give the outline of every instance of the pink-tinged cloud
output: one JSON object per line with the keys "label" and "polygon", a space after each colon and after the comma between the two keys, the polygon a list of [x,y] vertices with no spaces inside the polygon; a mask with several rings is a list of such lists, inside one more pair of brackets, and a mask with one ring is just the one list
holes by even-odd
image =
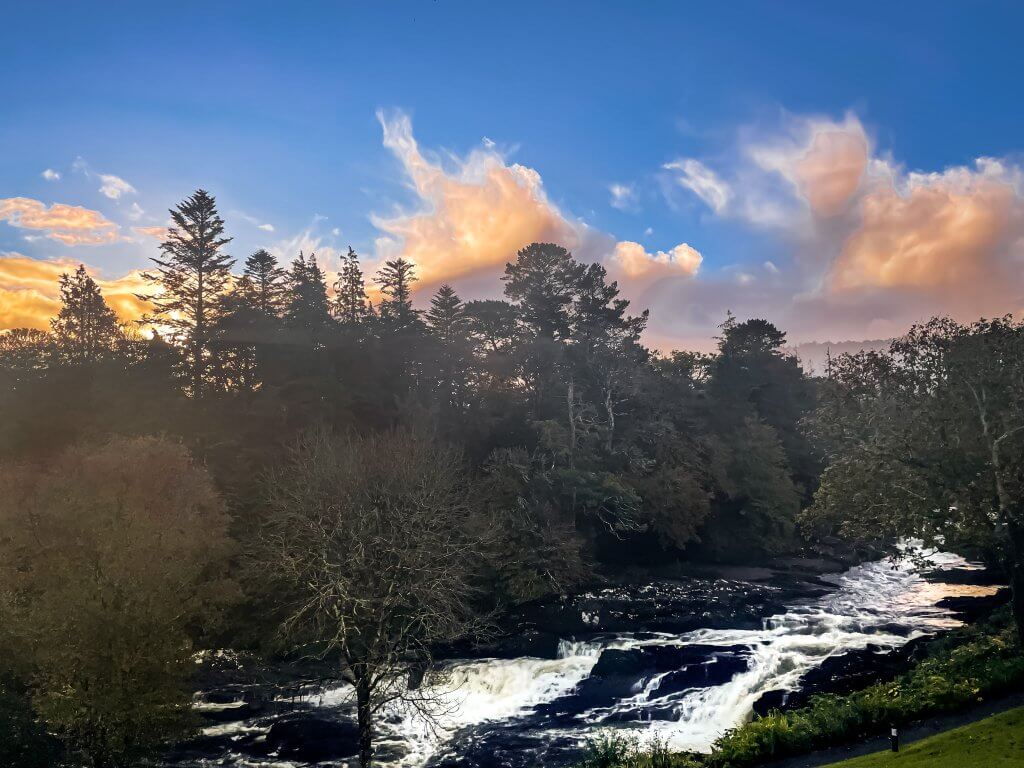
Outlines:
{"label": "pink-tinged cloud", "polygon": [[502,267],[520,249],[532,242],[555,242],[574,250],[582,241],[582,224],[571,222],[547,199],[539,173],[520,164],[508,164],[492,146],[474,150],[466,158],[454,158],[452,168],[444,169],[439,161],[426,157],[415,140],[409,118],[401,113],[392,116],[378,115],[384,132],[384,144],[399,160],[420,203],[415,212],[373,217],[373,224],[385,234],[378,241],[378,258],[403,257],[416,265],[422,285],[434,285]]}
{"label": "pink-tinged cloud", "polygon": [[790,118],[784,135],[759,141],[753,140],[745,151],[757,167],[764,171],[777,174],[787,182],[798,201],[806,205],[814,217],[831,218],[848,210],[865,180],[871,153],[871,143],[863,126],[856,116],[849,114],[840,122],[822,118]]}
{"label": "pink-tinged cloud", "polygon": [[615,246],[612,256],[605,263],[606,268],[619,279],[632,282],[651,281],[672,277],[681,277],[690,278],[697,274],[703,259],[702,255],[690,245],[681,243],[667,252],[661,251],[650,253],[640,244],[632,241],[620,241]]}
{"label": "pink-tinged cloud", "polygon": [[164,226],[136,226],[132,228],[136,233],[155,240],[162,242],[168,238],[169,228]]}
{"label": "pink-tinged cloud", "polygon": [[1019,173],[996,161],[980,159],[974,168],[953,168],[939,174],[908,174],[900,186],[885,186],[865,195],[861,202],[859,224],[845,242],[827,277],[826,288],[837,293],[864,290],[907,290],[934,297],[935,306],[956,315],[996,314],[1024,307],[1024,199],[1018,186]]}
{"label": "pink-tinged cloud", "polygon": [[49,206],[37,200],[21,197],[0,199],[0,220],[20,228],[42,231],[49,238],[70,246],[107,244],[118,241],[119,226],[108,220],[99,212],[82,207],[55,203]]}
{"label": "pink-tinged cloud", "polygon": [[795,164],[794,173],[800,191],[815,214],[822,217],[833,217],[845,211],[859,188],[868,163],[868,146],[865,138],[855,132],[836,130],[816,132],[810,150]]}
{"label": "pink-tinged cloud", "polygon": [[423,152],[414,137],[408,116],[398,113],[389,117],[379,115],[384,134],[384,144],[399,160],[418,201],[417,210],[388,217],[374,216],[373,224],[384,233],[377,239],[376,263],[370,263],[370,275],[380,261],[400,255],[416,264],[420,288],[428,291],[447,281],[471,297],[500,295],[499,274],[520,249],[533,242],[553,242],[567,248],[582,262],[602,261],[627,298],[641,299],[652,283],[660,279],[693,277],[699,266],[701,255],[685,243],[667,252],[649,253],[637,243],[617,241],[563,212],[548,199],[540,174],[530,167],[507,162],[491,141],[462,158],[450,157],[448,167]]}
{"label": "pink-tinged cloud", "polygon": [[[0,255],[0,330],[21,327],[49,330],[49,321],[60,308],[58,280],[61,274],[73,272],[80,262],[65,259],[55,260],[34,259],[20,254],[9,253]],[[115,279],[103,279],[90,269],[90,273],[102,291],[107,302],[123,322],[131,322],[140,318],[149,308],[148,303],[137,298],[136,293],[147,294],[151,288],[137,269]]]}
{"label": "pink-tinged cloud", "polygon": [[906,172],[891,158],[879,155],[860,119],[850,113],[841,120],[788,116],[781,132],[745,132],[725,170],[710,171],[733,195],[723,208],[706,201],[721,216],[741,220],[774,236],[792,258],[781,268],[773,262],[760,276],[739,265],[728,293],[716,275],[677,290],[686,311],[663,301],[677,332],[685,335],[727,308],[744,311],[752,307],[791,331],[791,341],[894,336],[932,315],[950,315],[961,320],[1024,310],[1024,172],[1010,162],[983,158],[970,167],[953,167],[930,173]]}

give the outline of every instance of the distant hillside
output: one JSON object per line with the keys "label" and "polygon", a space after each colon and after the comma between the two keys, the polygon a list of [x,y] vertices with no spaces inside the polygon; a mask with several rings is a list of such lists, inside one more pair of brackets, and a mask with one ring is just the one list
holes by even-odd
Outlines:
{"label": "distant hillside", "polygon": [[834,357],[847,353],[855,353],[863,350],[874,351],[880,351],[888,348],[892,339],[874,339],[870,340],[830,342],[805,342],[789,348],[799,359],[804,370],[809,374],[823,375],[825,370],[827,358],[829,354]]}

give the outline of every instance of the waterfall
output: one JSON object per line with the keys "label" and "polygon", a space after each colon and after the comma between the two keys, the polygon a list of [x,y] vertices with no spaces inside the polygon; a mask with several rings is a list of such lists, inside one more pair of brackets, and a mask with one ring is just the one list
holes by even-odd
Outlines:
{"label": "waterfall", "polygon": [[[802,676],[830,657],[871,646],[881,652],[896,649],[916,637],[955,627],[961,622],[937,604],[943,597],[991,594],[994,588],[933,583],[922,578],[908,558],[867,563],[830,578],[836,589],[820,597],[792,603],[781,613],[765,617],[761,629],[702,629],[675,635],[658,632],[607,634],[561,640],[555,659],[535,658],[453,660],[424,681],[427,694],[438,703],[432,718],[395,704],[382,713],[377,742],[391,754],[394,768],[420,768],[440,758],[457,763],[474,748],[491,759],[492,750],[505,749],[505,764],[530,765],[534,759],[522,752],[527,744],[538,753],[558,743],[568,749],[600,728],[622,728],[641,740],[657,740],[675,749],[706,751],[723,732],[749,719],[756,701],[768,691],[795,691]],[[342,686],[306,696],[306,704],[332,717],[352,718],[351,688]],[[937,552],[929,556],[933,568],[972,567],[957,556]],[[248,758],[219,765],[271,765]],[[244,720],[234,726],[242,735],[257,728]],[[466,765],[484,765],[480,757],[467,759]],[[217,726],[218,733],[230,732],[229,726]]]}

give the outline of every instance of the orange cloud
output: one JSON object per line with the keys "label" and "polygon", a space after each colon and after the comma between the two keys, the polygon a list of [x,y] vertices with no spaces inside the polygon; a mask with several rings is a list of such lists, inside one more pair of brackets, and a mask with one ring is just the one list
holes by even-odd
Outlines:
{"label": "orange cloud", "polygon": [[[58,281],[61,274],[72,272],[79,263],[71,260],[39,260],[16,254],[0,255],[0,330],[21,327],[49,330],[49,320],[59,311],[60,305]],[[108,280],[93,275],[107,302],[124,323],[139,319],[149,308],[148,303],[137,298],[135,294],[148,292],[150,287],[137,269],[121,277]]]}
{"label": "orange cloud", "polygon": [[940,174],[910,174],[901,188],[887,186],[868,194],[863,198],[858,226],[847,239],[828,276],[827,286],[837,292],[871,288],[879,289],[908,288],[946,298],[947,306],[968,306],[972,311],[994,313],[1017,308],[1004,305],[1021,287],[1019,256],[1024,226],[1024,202],[1008,169],[996,161],[980,160],[976,169],[954,168]]}
{"label": "orange cloud", "polygon": [[409,117],[399,114],[390,118],[379,115],[384,132],[384,144],[401,162],[415,192],[423,204],[421,211],[388,217],[374,217],[372,223],[386,235],[377,241],[379,258],[393,258],[399,255],[416,264],[420,281],[426,286],[501,267],[520,249],[531,242],[556,242],[573,250],[582,243],[583,225],[566,219],[546,197],[540,175],[533,169],[517,164],[508,165],[492,147],[474,150],[465,159],[455,159],[455,168],[449,171],[423,155],[413,135]]}
{"label": "orange cloud", "polygon": [[40,201],[28,198],[16,197],[0,199],[0,220],[20,228],[46,231],[46,236],[70,246],[103,244],[117,241],[119,228],[117,224],[106,219],[101,213],[81,207],[55,203],[48,207]]}
{"label": "orange cloud", "polygon": [[611,257],[607,263],[608,270],[619,279],[630,281],[648,281],[671,277],[691,277],[696,274],[703,260],[702,255],[690,245],[683,242],[667,252],[648,253],[641,244],[630,241],[622,241],[617,243]]}
{"label": "orange cloud", "polygon": [[134,232],[139,234],[156,240],[162,242],[167,239],[169,230],[169,228],[164,226],[137,226],[132,228]]}
{"label": "orange cloud", "polygon": [[811,146],[806,153],[795,165],[793,170],[799,189],[815,214],[824,217],[836,216],[845,210],[860,186],[868,161],[868,146],[862,132],[846,130],[827,130],[815,133]]}
{"label": "orange cloud", "polygon": [[[695,275],[703,257],[694,249],[684,243],[667,252],[649,253],[636,242],[620,242],[587,226],[584,222],[562,213],[546,196],[539,172],[520,164],[508,164],[490,141],[464,158],[454,158],[451,169],[424,154],[414,138],[409,117],[400,113],[390,118],[379,115],[384,132],[384,144],[400,161],[421,204],[421,210],[389,217],[373,217],[373,223],[385,234],[377,240],[377,262],[400,255],[416,264],[420,285],[426,290],[448,281],[476,295],[496,290],[498,274],[520,249],[532,242],[555,242],[572,251],[578,260],[602,262],[628,298],[642,298],[655,281]],[[372,276],[375,265],[369,265]]]}

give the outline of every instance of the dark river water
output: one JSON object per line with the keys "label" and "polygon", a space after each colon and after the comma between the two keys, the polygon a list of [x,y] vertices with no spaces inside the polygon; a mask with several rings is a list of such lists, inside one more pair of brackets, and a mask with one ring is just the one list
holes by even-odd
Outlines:
{"label": "dark river water", "polygon": [[[799,692],[816,671],[845,657],[853,659],[894,656],[910,641],[960,625],[952,610],[938,605],[942,599],[990,595],[996,588],[953,584],[924,579],[910,562],[878,561],[822,578],[828,587],[811,596],[774,603],[771,586],[721,579],[688,586],[675,581],[630,588],[607,588],[557,606],[575,620],[572,634],[515,657],[452,660],[440,678],[426,682],[437,701],[432,722],[397,706],[385,712],[376,738],[381,762],[395,766],[468,766],[521,768],[570,764],[586,739],[603,729],[620,729],[641,742],[659,741],[680,750],[706,751],[719,735],[749,718],[760,700],[783,704],[790,692]],[[352,689],[341,686],[308,690],[256,707],[231,688],[197,693],[197,708],[208,719],[201,738],[176,750],[166,765],[179,768],[205,766],[355,766]],[[954,555],[932,554],[933,568],[961,570],[974,567]],[[744,609],[737,614],[737,596]]]}

